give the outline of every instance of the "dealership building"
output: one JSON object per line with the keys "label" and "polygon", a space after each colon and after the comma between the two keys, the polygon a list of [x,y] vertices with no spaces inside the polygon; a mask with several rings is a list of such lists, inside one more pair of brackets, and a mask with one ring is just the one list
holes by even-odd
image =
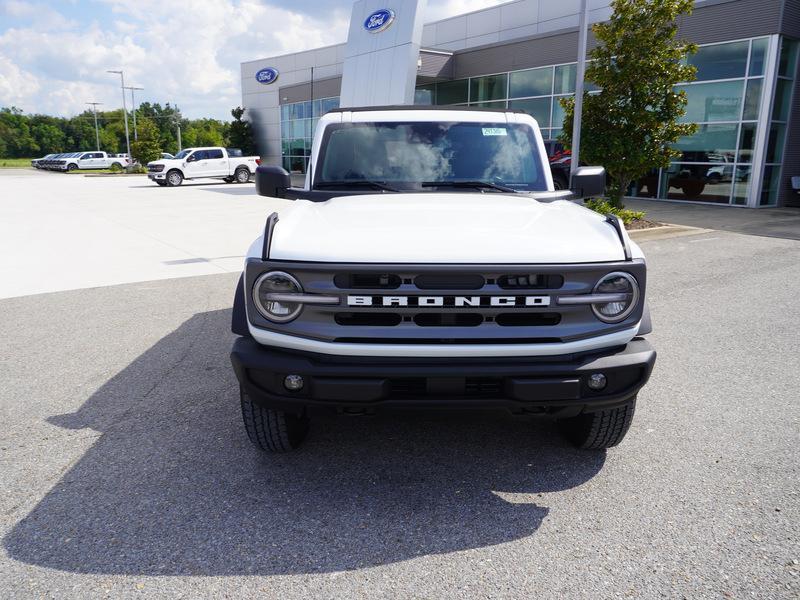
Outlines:
{"label": "dealership building", "polygon": [[[322,114],[335,107],[396,104],[452,105],[525,110],[538,121],[545,139],[555,139],[560,133],[564,116],[559,100],[574,94],[581,0],[520,0],[434,22],[425,22],[425,0],[360,0],[354,4],[347,43],[245,62],[241,66],[243,105],[251,115],[257,113],[266,137],[265,161],[295,172],[305,172],[316,122]],[[679,36],[700,45],[698,51],[690,60],[697,68],[696,80],[678,86],[689,97],[685,120],[699,124],[695,134],[677,143],[682,155],[667,168],[655,171],[633,184],[629,193],[634,196],[750,207],[800,206],[800,196],[791,183],[800,184],[800,95],[798,69],[800,26],[800,0],[697,0],[693,14],[679,19]],[[589,0],[589,23],[600,22],[611,17],[608,1]],[[590,31],[588,42],[590,50],[595,42]]]}

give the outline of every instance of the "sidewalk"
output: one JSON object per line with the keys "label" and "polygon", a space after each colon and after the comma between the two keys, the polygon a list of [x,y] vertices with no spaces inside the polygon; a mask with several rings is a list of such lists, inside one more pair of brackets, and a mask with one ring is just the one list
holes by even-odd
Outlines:
{"label": "sidewalk", "polygon": [[726,206],[719,206],[650,200],[635,198],[625,198],[625,208],[647,212],[647,220],[710,229],[723,230],[752,235],[800,240],[800,208],[790,208],[746,209]]}

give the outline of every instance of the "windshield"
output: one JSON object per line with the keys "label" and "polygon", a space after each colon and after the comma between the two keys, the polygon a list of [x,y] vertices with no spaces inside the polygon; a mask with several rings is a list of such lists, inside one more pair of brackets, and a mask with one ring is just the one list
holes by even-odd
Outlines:
{"label": "windshield", "polygon": [[491,185],[481,187],[504,191],[542,191],[547,189],[532,128],[524,124],[452,122],[381,122],[377,123],[353,123],[327,126],[323,139],[314,184],[317,188],[344,187],[349,183],[368,182],[381,184],[396,189],[437,190],[441,188],[463,189],[482,182]]}
{"label": "windshield", "polygon": [[174,157],[174,159],[182,159],[187,157],[192,151],[192,149],[184,149],[177,153]]}

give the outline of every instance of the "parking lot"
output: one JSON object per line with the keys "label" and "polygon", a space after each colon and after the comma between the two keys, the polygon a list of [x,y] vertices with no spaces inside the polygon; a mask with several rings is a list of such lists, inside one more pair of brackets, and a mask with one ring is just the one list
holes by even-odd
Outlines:
{"label": "parking lot", "polygon": [[641,242],[649,262],[648,291],[655,331],[650,338],[659,355],[652,381],[640,394],[636,417],[624,443],[606,453],[586,453],[567,446],[548,422],[516,420],[502,415],[415,415],[314,420],[308,444],[292,455],[261,456],[250,446],[240,420],[236,379],[230,368],[230,306],[243,254],[271,211],[288,209],[290,203],[256,197],[253,186],[204,183],[161,189],[141,177],[84,177],[10,170],[0,174],[0,522],[0,597],[109,597],[418,598],[797,597],[800,592],[800,429],[797,282],[800,278],[800,241],[720,231]]}

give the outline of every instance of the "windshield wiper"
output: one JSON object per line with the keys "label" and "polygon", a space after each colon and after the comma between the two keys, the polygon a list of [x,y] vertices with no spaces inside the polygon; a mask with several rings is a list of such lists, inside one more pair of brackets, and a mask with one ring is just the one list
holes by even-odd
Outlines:
{"label": "windshield wiper", "polygon": [[334,188],[351,188],[368,187],[380,190],[393,192],[397,192],[401,191],[382,182],[370,180],[358,180],[356,181],[341,181],[321,182],[314,185],[315,189]]}
{"label": "windshield wiper", "polygon": [[485,181],[477,180],[473,181],[438,181],[422,182],[421,187],[444,187],[465,188],[488,189],[504,192],[519,193],[516,189],[506,186]]}

